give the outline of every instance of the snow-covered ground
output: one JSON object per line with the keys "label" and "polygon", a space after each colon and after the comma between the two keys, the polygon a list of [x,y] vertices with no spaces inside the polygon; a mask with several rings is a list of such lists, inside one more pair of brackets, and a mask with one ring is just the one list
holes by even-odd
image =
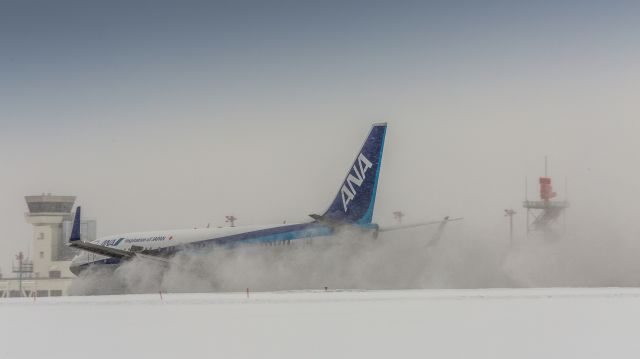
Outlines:
{"label": "snow-covered ground", "polygon": [[632,358],[640,356],[640,289],[503,289],[481,290],[325,291],[249,293],[204,294],[164,294],[162,302],[159,294],[25,299],[0,299],[0,358],[111,358],[397,358],[401,357],[464,358]]}

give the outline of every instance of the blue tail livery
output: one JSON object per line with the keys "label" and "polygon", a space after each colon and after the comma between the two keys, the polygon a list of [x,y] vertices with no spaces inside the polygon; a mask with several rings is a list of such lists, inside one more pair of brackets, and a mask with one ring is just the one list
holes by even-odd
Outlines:
{"label": "blue tail livery", "polygon": [[386,122],[373,125],[365,141],[350,168],[335,198],[325,213],[321,216],[311,215],[316,219],[321,218],[325,221],[339,223],[347,223],[363,225],[371,224],[382,158],[387,126]]}

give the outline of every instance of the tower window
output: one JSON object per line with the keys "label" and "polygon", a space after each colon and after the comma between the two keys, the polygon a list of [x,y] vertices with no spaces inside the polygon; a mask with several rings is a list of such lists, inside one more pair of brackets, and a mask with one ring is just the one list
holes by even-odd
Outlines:
{"label": "tower window", "polygon": [[42,260],[44,257],[44,252],[42,251],[39,252],[39,256]]}

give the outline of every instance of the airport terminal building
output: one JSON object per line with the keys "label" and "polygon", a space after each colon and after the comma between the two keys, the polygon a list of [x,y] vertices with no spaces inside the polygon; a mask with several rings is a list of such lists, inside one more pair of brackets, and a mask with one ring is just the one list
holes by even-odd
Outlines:
{"label": "airport terminal building", "polygon": [[[40,296],[39,297],[67,295],[69,286],[74,276],[69,269],[70,262],[77,252],[65,245],[71,233],[73,217],[72,212],[75,200],[75,196],[56,196],[49,194],[43,194],[38,196],[26,196],[25,199],[29,210],[25,215],[26,221],[33,226],[33,233],[30,248],[31,253],[19,254],[15,259],[12,267],[13,277],[0,279],[0,297]],[[97,228],[96,219],[83,219],[81,223],[81,238],[86,241],[96,240]]]}

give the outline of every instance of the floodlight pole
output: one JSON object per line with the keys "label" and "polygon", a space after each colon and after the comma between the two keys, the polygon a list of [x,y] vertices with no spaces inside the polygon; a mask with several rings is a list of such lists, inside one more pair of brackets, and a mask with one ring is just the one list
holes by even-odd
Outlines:
{"label": "floodlight pole", "polygon": [[505,216],[508,217],[509,217],[510,229],[510,240],[509,242],[510,246],[513,246],[513,216],[517,213],[512,209],[505,209]]}

